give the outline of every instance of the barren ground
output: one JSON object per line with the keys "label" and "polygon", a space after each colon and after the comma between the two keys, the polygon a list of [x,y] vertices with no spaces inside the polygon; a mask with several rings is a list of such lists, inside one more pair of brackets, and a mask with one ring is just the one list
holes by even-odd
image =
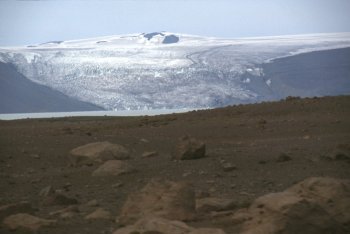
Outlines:
{"label": "barren ground", "polygon": [[[350,179],[349,164],[345,161],[329,161],[321,158],[329,154],[340,144],[350,144],[350,96],[296,99],[267,103],[236,106],[212,110],[196,111],[188,113],[149,117],[85,117],[29,120],[0,121],[0,205],[22,201],[28,201],[38,208],[37,216],[50,219],[49,213],[63,208],[42,206],[39,191],[50,185],[57,189],[62,189],[68,195],[77,199],[81,205],[95,198],[102,208],[110,211],[116,218],[128,194],[138,192],[151,178],[162,178],[177,181],[184,180],[192,183],[196,191],[208,192],[211,196],[237,199],[238,206],[246,206],[254,199],[264,194],[282,190],[310,176],[325,176]],[[69,166],[68,155],[73,148],[96,141],[108,141],[123,145],[133,153],[129,162],[138,172],[118,176],[102,177],[92,177],[91,173],[98,165],[79,167]],[[66,220],[60,219],[57,225],[42,229],[39,233],[110,233],[119,226],[113,221],[86,221],[83,215],[92,212],[95,208],[84,207],[81,215]],[[203,159],[180,161],[172,160],[171,155],[180,137],[189,135],[206,143],[207,156]],[[199,218],[187,224],[197,227],[219,227],[230,233],[235,233],[240,227],[220,220]],[[224,161],[234,164],[238,169],[225,172],[222,166]],[[150,158],[140,157],[144,151],[158,151],[158,156]],[[292,160],[284,162],[275,161],[281,153],[289,155]],[[4,229],[0,229],[0,233],[8,233]],[[121,186],[112,186],[120,183]]]}

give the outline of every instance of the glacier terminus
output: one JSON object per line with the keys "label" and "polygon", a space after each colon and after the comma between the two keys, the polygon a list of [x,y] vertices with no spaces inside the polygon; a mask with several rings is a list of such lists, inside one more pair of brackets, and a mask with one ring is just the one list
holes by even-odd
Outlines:
{"label": "glacier terminus", "polygon": [[[315,75],[325,82],[314,82],[323,87],[314,87],[303,74],[289,75],[287,66],[282,70],[271,72],[274,62],[280,59],[305,55],[314,52],[350,48],[350,33],[315,34],[305,35],[246,38],[233,39],[205,37],[165,32],[142,33],[66,41],[54,41],[41,44],[17,47],[0,47],[0,62],[13,65],[17,71],[31,81],[60,92],[74,99],[94,104],[106,110],[139,110],[193,108],[210,108],[242,103],[249,103],[280,99],[290,95],[305,96],[314,96],[350,94],[349,75],[348,71],[350,62],[346,64],[349,59],[349,50],[343,55],[335,54],[342,59],[339,63],[327,55],[343,71],[342,75],[335,74],[343,83],[337,81],[341,87],[330,87],[324,77],[325,72],[319,71],[320,75]],[[302,57],[299,64],[316,63],[315,57]]]}

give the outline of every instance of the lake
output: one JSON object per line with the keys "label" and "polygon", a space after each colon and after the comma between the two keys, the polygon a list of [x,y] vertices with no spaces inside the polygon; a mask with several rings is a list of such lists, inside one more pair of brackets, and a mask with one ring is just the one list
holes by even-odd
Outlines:
{"label": "lake", "polygon": [[114,111],[94,111],[72,112],[55,112],[33,113],[18,113],[4,114],[0,114],[0,120],[12,120],[25,119],[48,118],[71,117],[78,116],[82,117],[83,116],[146,116],[150,116],[168,114],[189,112],[195,109],[160,109],[158,110],[136,110]]}

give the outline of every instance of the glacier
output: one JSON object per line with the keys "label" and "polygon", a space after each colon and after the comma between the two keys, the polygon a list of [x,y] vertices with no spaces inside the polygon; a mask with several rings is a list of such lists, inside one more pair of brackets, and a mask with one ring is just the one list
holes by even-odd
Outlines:
{"label": "glacier", "polygon": [[250,103],[282,97],[258,91],[263,88],[250,88],[258,84],[268,89],[275,82],[265,75],[263,64],[271,63],[277,59],[311,52],[350,47],[350,33],[317,34],[229,39],[223,38],[204,37],[166,32],[159,33],[119,35],[77,40],[63,41],[54,41],[41,44],[17,47],[0,47],[0,62],[13,64],[19,72],[32,81],[41,85],[47,86],[75,99],[94,104],[108,110],[149,110],[154,109],[209,108],[241,103]]}

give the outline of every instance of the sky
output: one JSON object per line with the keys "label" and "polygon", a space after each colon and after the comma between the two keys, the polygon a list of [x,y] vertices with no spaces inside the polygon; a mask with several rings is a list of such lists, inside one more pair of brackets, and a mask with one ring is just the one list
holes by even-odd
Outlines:
{"label": "sky", "polygon": [[54,40],[68,40],[111,35],[161,31],[227,38],[317,33],[340,32],[350,32],[350,0],[344,0],[0,0],[0,46],[27,45],[41,43]]}

